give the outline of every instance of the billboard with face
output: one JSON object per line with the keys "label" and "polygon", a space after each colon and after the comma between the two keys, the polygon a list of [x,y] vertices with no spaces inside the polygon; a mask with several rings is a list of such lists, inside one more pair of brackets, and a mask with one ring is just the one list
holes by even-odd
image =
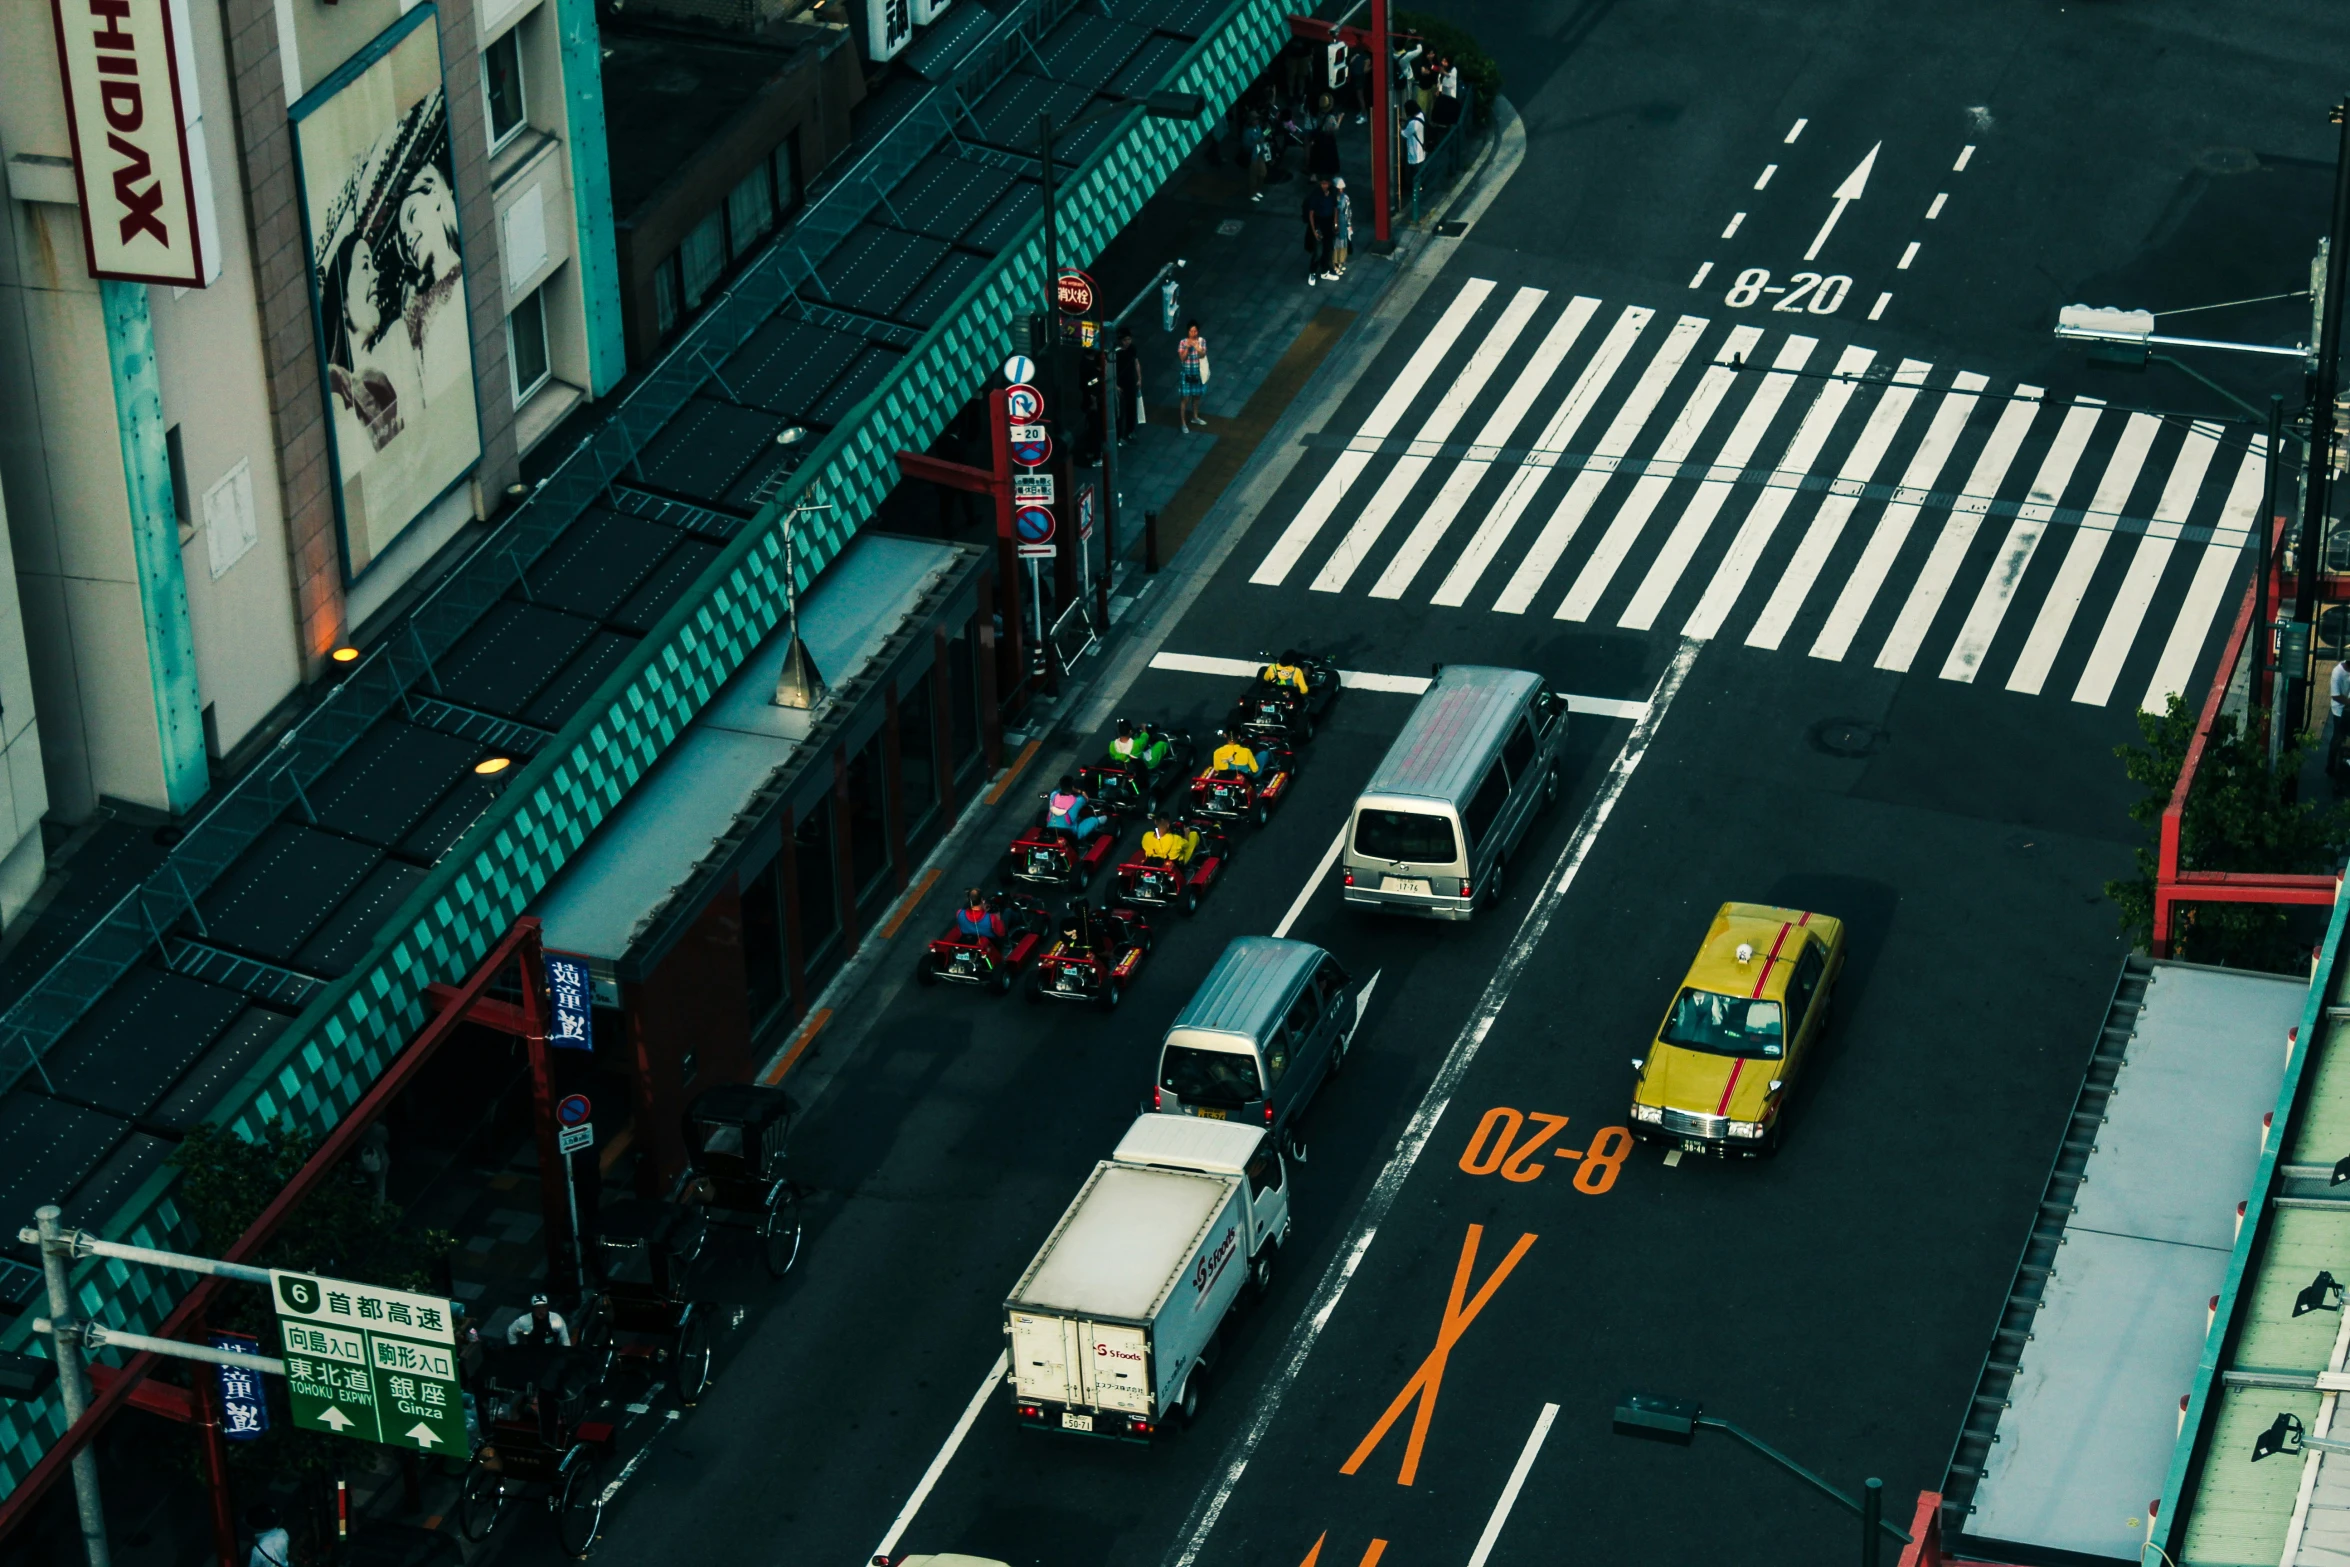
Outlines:
{"label": "billboard with face", "polygon": [[293,109],[346,575],[356,579],[414,521],[477,463],[480,443],[445,92],[432,6],[422,6]]}

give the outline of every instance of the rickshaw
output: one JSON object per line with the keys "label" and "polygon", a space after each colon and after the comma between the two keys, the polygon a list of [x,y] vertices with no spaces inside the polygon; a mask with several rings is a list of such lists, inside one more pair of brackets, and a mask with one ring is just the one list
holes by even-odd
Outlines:
{"label": "rickshaw", "polygon": [[690,1168],[684,1189],[697,1257],[711,1218],[755,1231],[760,1243],[762,1261],[773,1278],[783,1278],[797,1261],[803,1230],[800,1197],[786,1174],[786,1145],[793,1113],[792,1101],[782,1089],[751,1083],[713,1086],[696,1097],[683,1118]]}
{"label": "rickshaw", "polygon": [[456,1521],[467,1542],[485,1540],[511,1498],[542,1493],[555,1522],[559,1541],[567,1555],[585,1559],[596,1542],[608,1490],[594,1472],[613,1446],[615,1426],[606,1418],[602,1387],[612,1359],[609,1351],[552,1345],[484,1346],[487,1374],[480,1403],[486,1440],[474,1451],[461,1483]]}
{"label": "rickshaw", "polygon": [[658,1378],[666,1367],[682,1406],[693,1407],[707,1388],[712,1355],[709,1308],[686,1293],[686,1271],[706,1240],[707,1221],[692,1209],[634,1199],[605,1205],[590,1252],[590,1265],[603,1286],[593,1295],[577,1331],[576,1342],[587,1349],[608,1351],[616,1360],[640,1365],[649,1378]]}

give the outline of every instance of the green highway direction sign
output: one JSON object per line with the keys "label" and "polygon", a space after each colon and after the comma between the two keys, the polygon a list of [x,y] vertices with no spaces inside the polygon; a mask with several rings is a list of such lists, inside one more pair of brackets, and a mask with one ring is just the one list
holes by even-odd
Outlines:
{"label": "green highway direction sign", "polygon": [[468,1450],[456,1352],[455,1314],[448,1300],[329,1278],[271,1270],[272,1291],[279,1318],[293,1420],[297,1426],[430,1453]]}

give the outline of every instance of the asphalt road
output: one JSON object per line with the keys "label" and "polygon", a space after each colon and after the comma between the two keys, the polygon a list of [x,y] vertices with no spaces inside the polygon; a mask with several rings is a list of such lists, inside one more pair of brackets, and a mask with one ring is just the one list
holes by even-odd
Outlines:
{"label": "asphalt road", "polygon": [[[2166,670],[2199,695],[2243,582],[2223,530],[2247,469],[2238,409],[2178,372],[2094,373],[2047,336],[2063,302],[2180,308],[2299,288],[2325,217],[2333,132],[2323,117],[2347,24],[2300,4],[2207,15],[2183,4],[1779,5],[1482,2],[1450,8],[1504,48],[1530,139],[1525,163],[1165,644],[1177,653],[1240,657],[1301,640],[1353,670],[1419,675],[1436,659],[1527,666],[1571,694],[1654,705],[1647,719],[1578,715],[1563,796],[1518,857],[1505,907],[1463,928],[1363,920],[1321,886],[1292,929],[1380,984],[1348,1071],[1313,1111],[1279,1283],[1237,1336],[1198,1427],[1151,1450],[1021,1434],[995,1391],[895,1544],[1065,1567],[1469,1562],[1523,1456],[1526,1476],[1484,1560],[1614,1562],[1815,1563],[1848,1549],[1852,1525],[1757,1458],[1713,1437],[1684,1452],[1611,1438],[1609,1405],[1630,1387],[1699,1398],[1845,1484],[1881,1474],[1895,1514],[1937,1481],[2123,949],[2102,884],[2131,870],[2127,787],[2110,753]],[[1176,925],[1115,1017],[900,985],[814,1109],[794,1150],[816,1217],[800,1271],[772,1293],[724,1271],[712,1288],[753,1306],[703,1407],[664,1432],[608,1520],[605,1550],[621,1561],[864,1561],[892,1529],[1000,1352],[1000,1299],[1148,1085],[1157,1033],[1232,934],[1271,929],[1300,895],[1410,698],[1355,690],[1313,744],[1297,792],[1194,919]],[[1734,897],[1803,905],[1846,918],[1855,944],[1829,1037],[1778,1161],[1733,1167],[1636,1151],[1613,1173],[1585,1167],[1716,903]],[[1629,306],[1655,312],[1461,603],[1436,603],[1516,458],[1486,476],[1402,592],[1373,590],[1463,452],[1442,446],[1347,572],[1329,564],[1449,391],[1482,374],[1448,439],[1469,442],[1576,295],[1595,303],[1557,378],[1538,379],[1524,449]],[[1698,486],[1661,478],[1654,517],[1619,537],[1636,479],[1592,460],[1651,374],[1661,401],[1627,428],[1628,466],[1641,473],[1739,326],[1756,329],[1691,450],[1711,462],[1791,333],[1812,337],[1810,372],[1860,346],[1896,383],[1860,386],[1792,487],[1740,479],[1643,624],[1629,613]],[[1955,511],[1931,501],[1887,544],[1897,482],[1949,493],[1984,466],[2021,385],[2042,390],[1977,532],[1932,556]],[[1524,1183],[1464,1171],[1463,1146],[1494,1106],[1568,1117],[1557,1155]],[[2100,398],[2027,570],[2004,544],[2078,397]],[[1366,1441],[1438,1346],[1457,1269],[1474,1292],[1522,1246],[1482,1310],[1454,1334],[1422,1439],[1412,1411]],[[1121,707],[1205,728],[1229,701],[1231,679],[1152,669]],[[1394,385],[1399,419],[1286,566],[1270,566]],[[2306,300],[2183,317],[2194,334],[2288,343],[2306,332]],[[1729,538],[1773,492],[1786,502],[1702,644],[1683,633],[1735,560]],[[2266,360],[2206,354],[2196,365],[2256,404],[2292,383]],[[1794,379],[1752,462],[1777,463],[1826,379]],[[1588,474],[1588,508],[1544,573],[1527,538],[1567,514]],[[979,881],[1010,832],[1008,811],[941,884]],[[2209,552],[2225,600],[2196,611],[2198,561]],[[1921,583],[1930,589],[1910,654],[1892,654]],[[935,899],[901,938],[904,965],[945,908]],[[1974,619],[1994,599],[2002,615],[1959,669]],[[1889,397],[1882,458],[1854,477]],[[1492,346],[1509,302],[1524,301],[1516,339]],[[1579,616],[1559,614],[1610,548]],[[508,1554],[550,1554],[538,1524]],[[1659,359],[1688,315],[1685,362]]]}

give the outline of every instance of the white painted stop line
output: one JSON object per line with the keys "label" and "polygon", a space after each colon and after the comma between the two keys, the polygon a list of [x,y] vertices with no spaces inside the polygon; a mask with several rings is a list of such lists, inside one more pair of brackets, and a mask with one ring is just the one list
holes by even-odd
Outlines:
{"label": "white painted stop line", "polygon": [[[1153,656],[1149,667],[1159,670],[1221,676],[1252,677],[1262,668],[1262,661],[1162,651]],[[1420,696],[1432,683],[1432,677],[1345,670],[1338,672],[1342,688]],[[1647,702],[1567,693],[1569,711],[1636,722],[1647,716]]]}

